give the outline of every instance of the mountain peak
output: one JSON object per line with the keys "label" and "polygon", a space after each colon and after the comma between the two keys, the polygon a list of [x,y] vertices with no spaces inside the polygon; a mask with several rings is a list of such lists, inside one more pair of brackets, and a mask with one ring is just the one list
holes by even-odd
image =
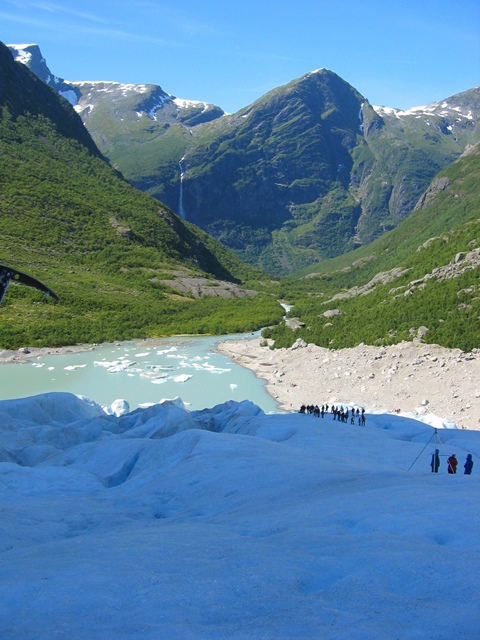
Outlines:
{"label": "mountain peak", "polygon": [[333,71],[324,67],[320,67],[304,75],[306,76],[318,74],[331,75],[336,75],[334,76],[338,75]]}
{"label": "mountain peak", "polygon": [[10,44],[6,46],[12,54],[15,61],[23,64],[40,79],[55,90],[73,105],[77,104],[78,96],[75,91],[64,79],[57,76],[51,72],[37,44]]}
{"label": "mountain peak", "polygon": [[28,66],[28,63],[34,58],[42,58],[38,44],[29,43],[31,44],[12,44],[6,45],[12,52],[17,60]]}
{"label": "mountain peak", "polygon": [[9,44],[7,46],[16,61],[20,62],[29,68],[38,77],[51,86],[52,80],[55,76],[51,72],[47,66],[45,59],[42,55],[39,46],[36,44]]}

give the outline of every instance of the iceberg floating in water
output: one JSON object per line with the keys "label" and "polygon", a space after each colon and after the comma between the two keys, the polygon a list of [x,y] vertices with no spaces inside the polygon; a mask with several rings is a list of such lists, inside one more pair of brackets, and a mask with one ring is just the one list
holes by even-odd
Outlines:
{"label": "iceberg floating in water", "polygon": [[124,371],[135,364],[135,362],[126,360],[116,364],[115,364],[107,369],[108,373],[124,372],[122,371]]}
{"label": "iceberg floating in water", "polygon": [[176,376],[173,378],[174,382],[185,382],[192,378],[192,375],[185,374],[181,374],[177,376]]}

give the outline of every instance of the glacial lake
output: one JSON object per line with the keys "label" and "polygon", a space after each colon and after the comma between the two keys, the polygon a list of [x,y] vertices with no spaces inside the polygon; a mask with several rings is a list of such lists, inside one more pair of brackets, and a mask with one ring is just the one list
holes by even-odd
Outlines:
{"label": "glacial lake", "polygon": [[264,381],[260,380],[250,371],[239,366],[227,357],[214,351],[219,342],[230,339],[250,339],[254,334],[241,334],[218,337],[178,337],[144,342],[138,341],[99,345],[88,351],[63,355],[53,355],[32,359],[23,364],[0,364],[0,400],[26,397],[53,391],[68,392],[87,397],[106,407],[118,399],[128,400],[131,410],[159,402],[163,399],[181,398],[189,411],[212,407],[230,400],[250,400],[268,413],[278,411],[278,403],[266,392]]}

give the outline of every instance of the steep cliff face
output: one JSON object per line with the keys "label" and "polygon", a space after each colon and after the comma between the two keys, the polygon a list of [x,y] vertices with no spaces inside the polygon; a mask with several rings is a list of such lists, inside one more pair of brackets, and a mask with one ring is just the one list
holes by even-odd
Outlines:
{"label": "steep cliff face", "polygon": [[16,61],[20,62],[26,66],[34,74],[49,86],[65,97],[71,102],[75,102],[78,97],[72,89],[71,85],[61,78],[52,73],[47,65],[46,61],[42,54],[38,45],[34,44],[27,44],[23,45],[7,45]]}
{"label": "steep cliff face", "polygon": [[101,156],[89,133],[83,124],[81,118],[74,112],[66,101],[60,99],[54,89],[49,87],[32,72],[26,71],[25,66],[14,61],[11,52],[6,46],[0,43],[0,105],[7,108],[11,116],[15,118],[24,114],[29,114],[36,117],[45,117],[52,122],[60,134],[67,138],[77,140],[95,155]]}

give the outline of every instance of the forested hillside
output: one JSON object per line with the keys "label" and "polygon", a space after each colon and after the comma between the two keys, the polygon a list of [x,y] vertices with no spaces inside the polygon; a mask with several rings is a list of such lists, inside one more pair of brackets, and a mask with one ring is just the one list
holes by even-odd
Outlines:
{"label": "forested hillside", "polygon": [[[480,210],[480,151],[468,141],[476,136],[476,120],[461,116],[451,133],[440,134],[451,113],[459,113],[467,102],[474,103],[478,92],[468,92],[447,104],[432,106],[428,121],[411,114],[388,114],[363,103],[361,122],[356,109],[362,97],[335,76],[317,76],[315,82],[331,82],[333,92],[346,91],[342,112],[326,109],[323,126],[310,129],[328,143],[332,156],[326,164],[317,156],[318,172],[305,165],[309,146],[297,148],[298,180],[290,176],[291,189],[306,193],[318,187],[326,191],[320,202],[320,218],[308,206],[290,209],[297,212],[295,225],[285,222],[288,237],[276,232],[272,235],[285,251],[275,254],[287,266],[290,240],[298,247],[305,241],[303,258],[289,263],[297,267],[296,275],[274,282],[197,227],[173,214],[164,204],[132,187],[105,161],[70,105],[13,59],[6,48],[0,46],[0,142],[1,220],[0,261],[42,280],[60,296],[60,305],[25,287],[11,285],[0,309],[0,347],[67,344],[184,333],[221,333],[245,331],[268,326],[263,335],[275,339],[275,347],[289,346],[299,338],[336,349],[361,343],[384,344],[416,339],[469,350],[480,346]],[[258,102],[252,112],[239,113],[239,127],[230,137],[216,138],[216,151],[211,165],[198,150],[208,150],[219,119],[203,123],[202,135],[195,142],[199,160],[198,177],[231,162],[232,178],[239,173],[238,158],[259,159],[257,147],[276,149],[276,169],[290,158],[291,127],[295,125],[295,111],[287,97],[301,87],[295,84]],[[351,195],[354,184],[359,191],[370,181],[371,206],[376,207],[387,193],[397,218],[384,224],[391,229],[372,242],[334,258],[315,261],[314,242],[350,246],[344,234],[355,206]],[[465,147],[468,151],[438,174],[424,193],[404,187],[407,168],[435,159],[422,179],[428,187],[428,175]],[[273,212],[267,191],[260,189],[250,220],[272,221]],[[303,120],[308,110],[311,79],[306,79],[305,91],[297,105],[298,140],[308,143]],[[274,100],[290,107],[265,126]],[[349,166],[350,185],[331,174],[332,167]],[[398,190],[392,182],[385,192],[380,189],[398,161]],[[231,222],[232,242],[244,242],[246,229]],[[295,306],[284,324],[278,296]],[[343,140],[343,163],[337,164],[336,140]],[[408,146],[396,145],[400,129],[408,133]],[[232,190],[253,189],[254,182],[236,182]],[[357,230],[372,221],[362,214],[357,219]],[[236,201],[231,192],[227,199],[233,208]],[[402,206],[415,209],[404,217]],[[302,271],[298,266],[314,262]]]}
{"label": "forested hillside", "polygon": [[289,346],[298,338],[327,347],[350,347],[361,343],[385,345],[413,339],[469,350],[480,347],[480,148],[477,144],[436,177],[412,214],[396,228],[368,246],[312,268],[300,278],[285,279],[281,293],[294,307],[289,316],[297,318],[265,332],[265,337],[274,338],[276,347]]}
{"label": "forested hillside", "polygon": [[[158,201],[134,189],[105,162],[82,123],[69,104],[43,83],[21,64],[14,62],[7,48],[0,44],[0,218],[2,229],[0,240],[0,262],[29,273],[47,284],[60,296],[60,303],[56,304],[34,290],[11,284],[0,309],[0,347],[49,346],[184,333],[224,333],[255,329],[281,318],[281,309],[272,296],[258,294],[260,272],[243,264],[230,252],[202,231],[181,220]],[[180,277],[193,283],[197,297],[186,291],[180,294],[174,283]],[[250,281],[249,291],[242,286]],[[194,286],[199,279],[203,287]]]}
{"label": "forested hillside", "polygon": [[333,72],[323,69],[306,75],[272,91],[235,114],[222,115],[210,107],[200,114],[203,105],[178,106],[173,99],[160,99],[158,86],[74,85],[82,94],[76,107],[95,140],[113,165],[134,185],[167,204],[173,210],[210,233],[244,260],[277,275],[286,275],[304,267],[363,246],[403,222],[437,173],[459,157],[467,146],[480,141],[480,90],[476,88],[424,107],[405,112],[373,106],[357,90]]}

